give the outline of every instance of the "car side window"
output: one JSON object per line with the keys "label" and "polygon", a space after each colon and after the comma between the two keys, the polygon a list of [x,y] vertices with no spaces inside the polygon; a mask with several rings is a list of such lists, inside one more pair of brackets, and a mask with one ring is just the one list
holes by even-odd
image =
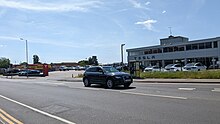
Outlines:
{"label": "car side window", "polygon": [[86,71],[89,72],[96,72],[96,68],[90,68]]}
{"label": "car side window", "polygon": [[97,72],[101,72],[102,74],[103,70],[102,69],[98,67],[97,70]]}
{"label": "car side window", "polygon": [[176,65],[175,67],[182,67],[180,65]]}
{"label": "car side window", "polygon": [[198,63],[197,65],[196,63],[196,66],[200,66],[202,65]]}

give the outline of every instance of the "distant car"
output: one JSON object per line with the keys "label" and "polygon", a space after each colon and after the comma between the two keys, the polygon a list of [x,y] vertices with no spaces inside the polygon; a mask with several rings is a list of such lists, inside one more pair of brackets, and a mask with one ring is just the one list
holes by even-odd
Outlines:
{"label": "distant car", "polygon": [[20,70],[18,69],[10,69],[5,72],[7,73],[14,73],[15,74],[20,72]]}
{"label": "distant car", "polygon": [[218,69],[219,67],[219,65],[215,64],[217,65],[212,66],[214,65],[210,65],[208,69]]}
{"label": "distant car", "polygon": [[122,71],[123,67],[122,66],[118,66],[115,68],[119,71]]}
{"label": "distant car", "polygon": [[205,70],[208,68],[206,66],[199,62],[200,63],[190,63],[186,64],[183,68],[183,71],[200,71]]}
{"label": "distant car", "polygon": [[144,71],[145,72],[152,72],[161,71],[161,68],[157,66],[149,66],[145,68]]}
{"label": "distant car", "polygon": [[107,88],[112,88],[117,85],[124,85],[126,88],[130,86],[133,81],[133,80],[130,74],[123,72],[119,72],[118,70],[111,66],[94,66],[89,68],[84,72],[83,77],[84,86],[87,87],[88,87],[92,84],[99,84],[103,85]]}
{"label": "distant car", "polygon": [[64,66],[60,66],[59,69],[59,71],[69,71],[68,67]]}
{"label": "distant car", "polygon": [[164,71],[181,71],[181,65],[179,64],[167,64],[169,65],[165,66]]}
{"label": "distant car", "polygon": [[40,75],[41,72],[38,70],[25,70],[21,71],[17,74],[20,76],[34,75]]}

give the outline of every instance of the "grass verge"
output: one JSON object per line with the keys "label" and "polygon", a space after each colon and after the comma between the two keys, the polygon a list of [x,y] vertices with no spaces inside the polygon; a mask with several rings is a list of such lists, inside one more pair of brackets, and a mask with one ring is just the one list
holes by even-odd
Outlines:
{"label": "grass verge", "polygon": [[213,71],[207,71],[191,72],[141,72],[141,73],[140,77],[143,78],[153,78],[170,79],[220,79],[220,71],[218,70],[213,70],[215,71],[211,70]]}

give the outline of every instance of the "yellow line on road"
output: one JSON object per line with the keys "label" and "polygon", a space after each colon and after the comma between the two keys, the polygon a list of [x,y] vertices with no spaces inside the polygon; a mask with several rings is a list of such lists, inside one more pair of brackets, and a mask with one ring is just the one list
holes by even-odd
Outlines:
{"label": "yellow line on road", "polygon": [[[13,122],[16,122],[17,124],[24,124],[23,123],[13,117],[1,109],[0,109],[0,116],[2,119],[8,123],[8,124],[15,124]],[[1,115],[4,114],[4,115]],[[1,113],[3,113],[1,114]],[[11,120],[13,120],[11,121]],[[12,122],[12,121],[14,121]],[[5,115],[5,116],[4,115]],[[10,120],[9,119],[10,119]]]}
{"label": "yellow line on road", "polygon": [[15,124],[13,122],[8,119],[3,115],[0,113],[0,118],[1,118],[6,122],[9,124]]}

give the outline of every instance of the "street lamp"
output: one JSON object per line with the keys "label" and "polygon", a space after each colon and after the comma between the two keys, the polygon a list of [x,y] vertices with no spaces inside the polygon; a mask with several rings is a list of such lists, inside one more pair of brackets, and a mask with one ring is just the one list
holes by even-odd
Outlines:
{"label": "street lamp", "polygon": [[123,67],[123,46],[126,44],[121,44],[121,64]]}
{"label": "street lamp", "polygon": [[[27,40],[25,40],[26,52],[25,50],[26,56],[26,62],[27,66],[26,64],[26,70],[28,70],[28,46]],[[23,41],[25,39],[21,38],[19,39]],[[27,72],[27,79],[28,77],[28,71]]]}

